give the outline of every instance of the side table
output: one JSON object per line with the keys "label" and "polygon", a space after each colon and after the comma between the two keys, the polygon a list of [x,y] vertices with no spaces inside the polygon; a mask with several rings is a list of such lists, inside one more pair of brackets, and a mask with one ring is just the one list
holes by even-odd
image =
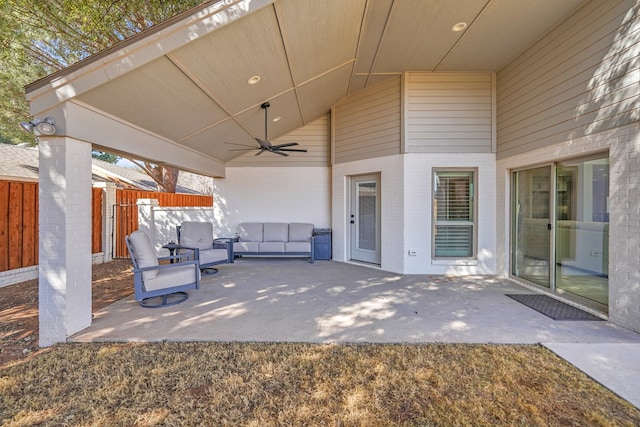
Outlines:
{"label": "side table", "polygon": [[[162,246],[162,248],[167,249],[169,252],[170,256],[173,257],[175,253],[176,250],[180,248],[179,244],[173,241],[170,241],[170,242]],[[174,258],[170,258],[170,263],[174,263]]]}

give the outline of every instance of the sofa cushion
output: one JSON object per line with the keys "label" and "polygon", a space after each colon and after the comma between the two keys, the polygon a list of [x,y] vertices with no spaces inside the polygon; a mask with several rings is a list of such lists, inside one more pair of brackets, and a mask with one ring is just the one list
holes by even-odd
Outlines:
{"label": "sofa cushion", "polygon": [[309,223],[289,223],[289,230],[288,241],[293,242],[306,242],[310,241],[314,229],[314,225]]}
{"label": "sofa cushion", "polygon": [[311,251],[311,243],[309,242],[288,242],[286,243],[285,244],[285,252],[290,253],[297,252],[310,253]]}
{"label": "sofa cushion", "polygon": [[264,233],[263,242],[284,242],[288,241],[289,236],[288,227],[288,223],[264,223]]}
{"label": "sofa cushion", "polygon": [[263,223],[241,223],[238,227],[238,236],[240,241],[257,242],[263,242]]}
{"label": "sofa cushion", "polygon": [[254,252],[258,252],[259,250],[259,244],[262,242],[249,242],[241,241],[239,242],[235,242],[233,246],[233,249],[234,253]]}
{"label": "sofa cushion", "polygon": [[201,249],[208,249],[213,247],[213,225],[208,222],[182,222],[180,230],[180,244],[186,247],[189,247]]}
{"label": "sofa cushion", "polygon": [[264,253],[269,252],[280,253],[284,253],[285,251],[285,242],[261,242],[263,243],[259,243],[259,252]]}
{"label": "sofa cushion", "polygon": [[[138,268],[154,267],[159,265],[157,255],[149,237],[145,232],[139,230],[133,232],[128,236],[130,244],[134,254]],[[158,274],[158,270],[150,270],[141,273],[144,281],[155,278]]]}

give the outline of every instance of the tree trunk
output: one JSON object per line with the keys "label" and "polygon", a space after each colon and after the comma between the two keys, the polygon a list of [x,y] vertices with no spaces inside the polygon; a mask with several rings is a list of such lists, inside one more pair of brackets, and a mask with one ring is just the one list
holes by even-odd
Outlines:
{"label": "tree trunk", "polygon": [[144,172],[148,174],[153,179],[157,186],[157,190],[161,192],[174,193],[176,192],[177,180],[178,180],[179,170],[175,168],[158,165],[147,162],[143,162],[132,160],[132,162],[142,168]]}

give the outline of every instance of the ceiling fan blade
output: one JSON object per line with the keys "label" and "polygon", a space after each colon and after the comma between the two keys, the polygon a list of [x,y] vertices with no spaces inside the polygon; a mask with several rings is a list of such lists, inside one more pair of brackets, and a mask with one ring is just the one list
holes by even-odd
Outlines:
{"label": "ceiling fan blade", "polygon": [[254,155],[256,156],[260,155],[265,151],[266,151],[265,149],[261,148],[257,149],[260,150]]}
{"label": "ceiling fan blade", "polygon": [[271,146],[271,145],[270,141],[266,140],[263,140],[259,138],[253,138],[257,141],[261,148],[266,149],[270,148]]}
{"label": "ceiling fan blade", "polygon": [[294,146],[295,146],[299,144],[296,142],[289,142],[291,143],[287,143],[281,144],[273,145],[274,148],[280,148]]}
{"label": "ceiling fan blade", "polygon": [[241,144],[229,142],[223,142],[226,144],[231,145],[241,146],[243,147],[254,148],[256,147],[244,144]]}
{"label": "ceiling fan blade", "polygon": [[288,156],[288,154],[284,153],[279,150],[274,150],[270,152],[283,156]]}
{"label": "ceiling fan blade", "polygon": [[281,148],[282,149],[278,149],[278,151],[298,152],[307,152],[307,149],[297,149]]}
{"label": "ceiling fan blade", "polygon": [[230,149],[226,151],[249,151],[260,150],[260,148],[245,148],[243,149]]}

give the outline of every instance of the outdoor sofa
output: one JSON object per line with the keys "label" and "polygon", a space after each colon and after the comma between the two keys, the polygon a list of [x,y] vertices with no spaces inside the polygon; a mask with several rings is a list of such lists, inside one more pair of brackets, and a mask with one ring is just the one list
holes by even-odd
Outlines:
{"label": "outdoor sofa", "polygon": [[252,256],[267,256],[308,257],[311,263],[315,262],[314,245],[314,225],[310,223],[243,222],[238,225],[238,232],[233,247],[233,257]]}

